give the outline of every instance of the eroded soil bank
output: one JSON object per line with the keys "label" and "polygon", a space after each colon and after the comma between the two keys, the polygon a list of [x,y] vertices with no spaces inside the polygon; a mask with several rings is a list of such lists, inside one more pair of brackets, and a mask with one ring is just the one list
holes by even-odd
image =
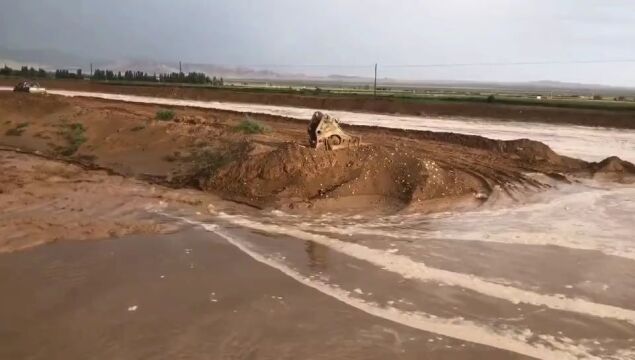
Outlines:
{"label": "eroded soil bank", "polygon": [[[156,106],[99,100],[5,93],[0,95],[0,143],[5,146],[108,170],[120,175],[134,177],[174,187],[194,187],[233,201],[259,208],[304,209],[331,211],[370,209],[374,211],[408,211],[427,212],[477,206],[491,199],[521,199],[524,193],[547,187],[550,181],[575,181],[575,177],[594,177],[612,181],[631,182],[635,171],[634,165],[616,158],[610,158],[599,163],[591,163],[558,155],[544,144],[526,139],[503,141],[468,135],[361,127],[346,127],[347,131],[362,137],[362,146],[333,152],[309,148],[305,122],[267,115],[248,115],[226,111],[177,108],[168,111],[168,119],[158,119],[163,109]],[[549,181],[540,181],[527,173],[546,175]]]}

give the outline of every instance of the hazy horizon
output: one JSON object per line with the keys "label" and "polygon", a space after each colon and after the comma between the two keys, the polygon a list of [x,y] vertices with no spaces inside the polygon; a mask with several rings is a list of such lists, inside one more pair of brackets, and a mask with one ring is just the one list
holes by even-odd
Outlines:
{"label": "hazy horizon", "polygon": [[[372,64],[380,63],[379,76],[398,80],[520,82],[545,80],[633,87],[635,83],[635,27],[635,4],[629,1],[565,0],[557,2],[538,0],[532,2],[493,0],[476,2],[464,0],[434,1],[405,0],[397,4],[387,0],[301,2],[282,0],[264,2],[184,0],[178,3],[156,0],[149,4],[140,0],[103,2],[84,0],[65,0],[63,7],[55,0],[43,0],[36,2],[19,2],[4,4],[0,19],[0,49],[49,49],[76,55],[85,60],[120,60],[140,58],[162,62],[178,62],[227,65],[271,70],[280,73],[301,73],[324,76],[333,74],[372,77]],[[443,66],[447,64],[493,64],[515,65],[485,65]],[[437,65],[441,66],[407,67],[401,65]],[[587,61],[610,61],[606,63],[580,63]]]}

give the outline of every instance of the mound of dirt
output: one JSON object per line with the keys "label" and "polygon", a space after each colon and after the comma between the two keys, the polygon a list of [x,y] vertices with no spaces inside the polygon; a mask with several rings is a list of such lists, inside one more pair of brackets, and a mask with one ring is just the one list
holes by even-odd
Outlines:
{"label": "mound of dirt", "polygon": [[[527,139],[502,141],[457,134],[436,134],[442,138],[467,146],[500,154],[500,158],[485,165],[489,157],[484,156],[478,160],[441,158],[435,153],[425,154],[415,147],[366,144],[356,148],[333,151],[316,150],[295,142],[289,142],[267,151],[243,151],[240,156],[226,163],[215,172],[197,179],[200,189],[220,194],[225,198],[261,208],[269,207],[297,209],[308,208],[331,210],[367,208],[427,212],[466,206],[476,206],[487,200],[496,190],[512,199],[519,190],[533,190],[550,186],[524,176],[523,171],[540,169],[552,178],[559,172],[577,173],[589,171],[593,177],[619,182],[633,172],[633,165],[618,158],[610,158],[596,164],[560,156],[545,144]],[[566,175],[559,180],[568,181]]]}
{"label": "mound of dirt", "polygon": [[415,131],[399,129],[390,129],[371,126],[359,126],[343,125],[345,129],[364,128],[374,132],[395,135],[405,138],[439,142],[488,151],[506,155],[518,160],[531,163],[547,163],[555,165],[571,165],[575,167],[585,163],[576,159],[572,159],[558,154],[545,144],[538,141],[527,139],[506,140],[506,141],[487,138],[482,136],[461,134],[457,133],[425,131]]}
{"label": "mound of dirt", "polygon": [[375,145],[365,145],[357,148],[334,151],[319,151],[294,143],[288,143],[272,151],[244,157],[222,168],[212,177],[200,179],[200,186],[205,190],[223,193],[226,198],[248,203],[261,207],[278,207],[297,208],[326,207],[353,208],[374,205],[402,208],[433,199],[468,195],[474,198],[484,198],[491,190],[489,184],[480,177],[458,169],[450,169],[440,165],[435,161],[410,151],[394,151],[389,148]]}
{"label": "mound of dirt", "polygon": [[635,165],[629,162],[622,160],[618,157],[613,156],[605,159],[597,163],[592,163],[589,165],[589,169],[593,178],[596,179],[628,183],[635,182]]}

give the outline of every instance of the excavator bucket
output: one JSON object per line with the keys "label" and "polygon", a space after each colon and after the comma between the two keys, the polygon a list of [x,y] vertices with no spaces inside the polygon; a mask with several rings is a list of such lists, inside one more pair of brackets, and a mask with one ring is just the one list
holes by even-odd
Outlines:
{"label": "excavator bucket", "polygon": [[361,141],[360,137],[347,134],[341,128],[337,119],[327,114],[318,111],[314,113],[308,128],[309,142],[311,147],[316,148],[323,148],[327,150],[335,150],[343,148],[349,148],[359,146]]}

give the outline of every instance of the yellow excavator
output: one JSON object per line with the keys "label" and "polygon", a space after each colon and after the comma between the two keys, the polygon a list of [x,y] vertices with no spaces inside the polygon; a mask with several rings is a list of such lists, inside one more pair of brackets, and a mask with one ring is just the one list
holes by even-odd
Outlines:
{"label": "yellow excavator", "polygon": [[316,111],[313,115],[308,128],[309,140],[310,146],[317,149],[322,148],[326,150],[338,150],[338,149],[355,147],[359,146],[361,141],[360,137],[347,134],[340,127],[338,119],[322,112]]}

